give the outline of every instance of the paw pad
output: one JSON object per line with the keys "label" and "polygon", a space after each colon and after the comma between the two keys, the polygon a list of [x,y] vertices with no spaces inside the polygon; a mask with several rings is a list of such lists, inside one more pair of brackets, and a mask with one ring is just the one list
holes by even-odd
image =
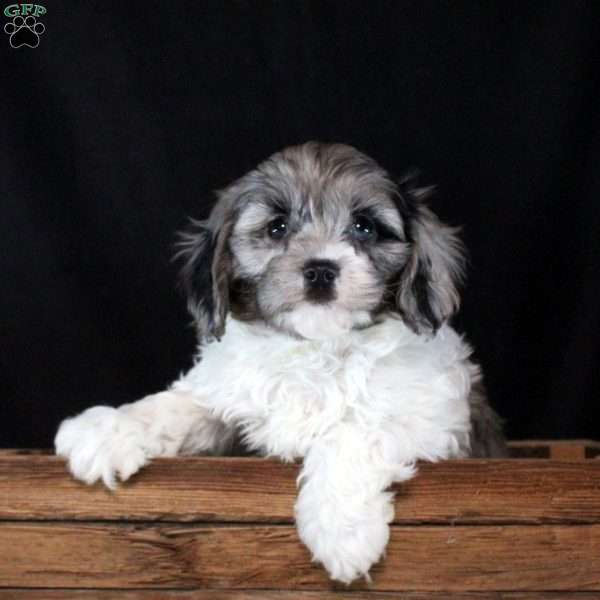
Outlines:
{"label": "paw pad", "polygon": [[10,43],[11,47],[16,48],[23,46],[34,48],[39,45],[40,37],[45,31],[45,26],[32,15],[23,18],[22,16],[15,16],[12,21],[8,23],[4,26],[4,32],[10,36]]}

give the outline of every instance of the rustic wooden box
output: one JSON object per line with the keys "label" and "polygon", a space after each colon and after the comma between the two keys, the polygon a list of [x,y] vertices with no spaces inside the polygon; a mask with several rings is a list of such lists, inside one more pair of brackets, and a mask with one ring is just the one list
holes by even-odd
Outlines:
{"label": "rustic wooden box", "polygon": [[253,458],[182,458],[157,460],[113,494],[99,486],[89,488],[68,477],[63,460],[45,453],[0,450],[0,599],[73,600],[153,600],[296,599],[309,600],[341,598],[468,600],[600,599],[600,459],[600,444],[591,442],[523,442],[510,445],[514,458],[506,460],[465,460],[421,465],[417,478],[397,487],[396,515],[386,559],[372,570],[373,582],[360,581],[349,587],[331,582],[297,539],[293,524],[293,507],[298,466]]}

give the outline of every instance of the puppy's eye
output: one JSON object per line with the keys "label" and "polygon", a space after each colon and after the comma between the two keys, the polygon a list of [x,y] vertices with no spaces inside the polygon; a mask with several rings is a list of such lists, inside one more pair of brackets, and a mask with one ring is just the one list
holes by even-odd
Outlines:
{"label": "puppy's eye", "polygon": [[375,224],[371,218],[365,215],[355,215],[350,231],[351,236],[358,241],[366,241],[374,238],[376,234],[376,228]]}
{"label": "puppy's eye", "polygon": [[282,217],[278,217],[269,222],[267,228],[268,234],[272,239],[279,240],[283,238],[287,235],[288,231],[288,225],[286,219]]}

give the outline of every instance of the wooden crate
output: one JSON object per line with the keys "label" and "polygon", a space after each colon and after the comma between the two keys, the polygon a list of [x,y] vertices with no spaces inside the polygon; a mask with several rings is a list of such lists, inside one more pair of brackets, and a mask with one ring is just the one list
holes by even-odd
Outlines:
{"label": "wooden crate", "polygon": [[581,600],[600,599],[600,459],[599,442],[523,442],[510,445],[514,458],[506,460],[463,460],[421,465],[417,478],[396,487],[396,515],[386,559],[372,570],[373,583],[359,581],[349,587],[331,582],[298,540],[292,520],[298,466],[254,458],[192,458],[158,459],[113,494],[100,486],[87,487],[70,479],[62,459],[36,451],[0,451],[0,600],[92,600],[209,600],[375,599],[522,600]]}

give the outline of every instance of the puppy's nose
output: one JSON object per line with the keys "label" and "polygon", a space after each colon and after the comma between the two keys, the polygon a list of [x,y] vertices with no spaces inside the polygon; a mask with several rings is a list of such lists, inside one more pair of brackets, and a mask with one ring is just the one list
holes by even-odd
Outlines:
{"label": "puppy's nose", "polygon": [[304,265],[303,274],[306,282],[310,287],[325,288],[332,287],[339,273],[339,268],[334,262],[327,260],[311,260]]}

